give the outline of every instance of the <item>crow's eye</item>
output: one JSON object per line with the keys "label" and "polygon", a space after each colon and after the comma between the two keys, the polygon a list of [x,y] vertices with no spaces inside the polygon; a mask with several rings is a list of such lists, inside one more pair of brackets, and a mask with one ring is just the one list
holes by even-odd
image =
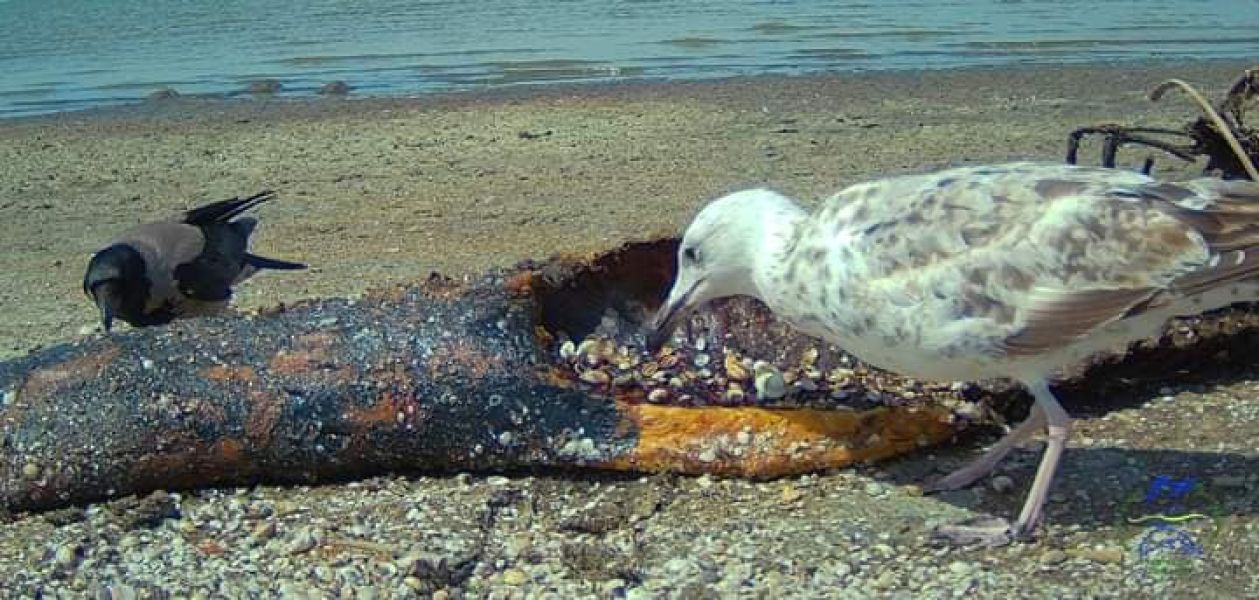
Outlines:
{"label": "crow's eye", "polygon": [[688,247],[683,250],[683,255],[686,260],[692,262],[699,262],[698,253],[694,247]]}

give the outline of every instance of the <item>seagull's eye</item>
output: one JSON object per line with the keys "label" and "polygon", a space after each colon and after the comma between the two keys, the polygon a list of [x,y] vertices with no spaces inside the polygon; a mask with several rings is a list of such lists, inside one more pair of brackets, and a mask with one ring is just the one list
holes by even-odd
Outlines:
{"label": "seagull's eye", "polygon": [[692,262],[699,262],[699,255],[697,251],[694,247],[688,247],[683,250],[683,256],[687,261]]}

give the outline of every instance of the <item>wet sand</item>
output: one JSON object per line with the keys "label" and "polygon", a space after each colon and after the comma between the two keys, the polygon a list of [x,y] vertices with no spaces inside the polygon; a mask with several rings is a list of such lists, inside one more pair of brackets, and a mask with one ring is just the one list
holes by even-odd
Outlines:
{"label": "wet sand", "polygon": [[[419,280],[434,271],[457,275],[565,252],[583,253],[679,229],[706,199],[743,186],[766,185],[811,200],[870,176],[960,164],[1019,159],[1062,160],[1069,130],[1099,121],[1176,127],[1196,117],[1196,109],[1177,94],[1151,104],[1144,94],[1165,77],[1187,78],[1215,97],[1247,64],[1200,64],[983,70],[539,88],[403,99],[208,102],[180,99],[120,110],[0,122],[0,269],[6,276],[0,295],[0,358],[74,338],[93,326],[97,315],[79,287],[88,254],[110,234],[131,224],[207,201],[273,188],[280,198],[263,208],[254,247],[261,254],[310,263],[309,273],[263,273],[240,288],[236,304],[245,310],[303,298],[353,295],[373,286]],[[1213,532],[1213,554],[1239,562],[1207,565],[1208,573],[1151,584],[1127,581],[1132,565],[1112,556],[1132,551],[1136,533],[1109,526],[1119,519],[1115,497],[1142,491],[1109,489],[1095,474],[1172,467],[1206,469],[1210,450],[1253,459],[1253,425],[1259,418],[1250,376],[1217,388],[1170,388],[1167,402],[1133,407],[1081,424],[1086,446],[1126,447],[1069,453],[1047,541],[1010,550],[949,554],[921,542],[925,524],[964,515],[951,504],[1010,515],[1023,496],[965,492],[940,502],[851,473],[765,484],[664,478],[610,481],[560,478],[386,478],[361,485],[185,495],[185,519],[156,533],[135,533],[144,544],[229,544],[227,553],[202,549],[205,572],[239,569],[290,578],[268,555],[229,547],[235,533],[212,528],[236,520],[244,537],[265,505],[282,549],[304,543],[302,526],[343,538],[370,530],[381,544],[453,556],[438,542],[491,534],[506,551],[451,589],[582,590],[609,597],[640,588],[661,595],[739,590],[809,596],[845,588],[862,593],[954,594],[1006,597],[1012,584],[1029,596],[1131,596],[1176,589],[1228,596],[1256,591],[1256,581],[1227,573],[1258,567],[1254,502],[1231,512]],[[5,526],[0,572],[34,581],[101,581],[91,570],[66,577],[57,552],[99,524],[99,510],[80,523],[29,517]],[[485,529],[472,515],[508,488],[523,492],[546,517]],[[565,544],[591,544],[559,517],[573,511],[599,518],[616,512],[605,554],[574,558]],[[188,579],[181,562],[113,568],[118,581],[171,581],[174,590],[226,590]],[[1225,501],[1241,507],[1256,484],[1244,474],[1220,486]],[[99,552],[126,543],[122,533],[83,543]],[[1016,490],[1023,490],[1033,465],[1030,453],[1017,463]],[[755,583],[729,588],[719,574],[744,573]],[[386,578],[397,590],[418,589],[396,570]],[[1148,152],[1131,148],[1120,155],[1136,166]],[[292,577],[325,590],[317,572]],[[533,567],[561,563],[571,570],[553,575]],[[702,548],[674,564],[680,544]],[[1090,144],[1081,162],[1097,162],[1098,145]],[[1193,426],[1175,423],[1187,411],[1197,411]],[[924,461],[910,462],[911,481],[923,472]],[[1160,156],[1156,173],[1178,166]],[[409,506],[423,506],[426,515],[413,520]],[[1110,554],[1077,555],[1097,546]],[[957,460],[974,446],[955,449]]]}

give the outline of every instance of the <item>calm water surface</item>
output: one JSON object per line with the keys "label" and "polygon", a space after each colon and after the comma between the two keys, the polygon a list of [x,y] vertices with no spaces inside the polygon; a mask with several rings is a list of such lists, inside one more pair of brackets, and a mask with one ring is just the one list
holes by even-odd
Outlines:
{"label": "calm water surface", "polygon": [[743,0],[468,0],[444,1],[360,0],[0,0],[0,116],[15,116],[133,102],[165,87],[186,94],[237,95],[258,79],[276,79],[282,84],[281,95],[309,95],[329,81],[344,80],[362,95],[402,95],[513,84],[653,78],[703,78],[753,74],[961,67],[985,65],[1259,57],[1259,0],[896,0],[843,2]]}

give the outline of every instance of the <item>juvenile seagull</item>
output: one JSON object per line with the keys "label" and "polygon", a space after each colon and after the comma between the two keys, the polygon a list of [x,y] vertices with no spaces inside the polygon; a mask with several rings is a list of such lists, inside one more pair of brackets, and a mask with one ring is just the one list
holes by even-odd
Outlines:
{"label": "juvenile seagull", "polygon": [[223,309],[231,298],[231,287],[249,277],[259,269],[297,270],[306,268],[301,264],[256,256],[248,252],[248,239],[258,221],[251,217],[233,218],[272,198],[275,192],[265,191],[247,198],[234,198],[211,203],[193,209],[174,219],[143,224],[123,233],[91,256],[82,287],[99,308],[104,329],[109,332],[115,317],[137,327],[165,324],[176,318],[212,314]]}
{"label": "juvenile seagull", "polygon": [[1046,427],[1048,444],[1018,521],[985,527],[952,527],[940,532],[957,541],[1000,543],[1028,534],[1037,524],[1072,423],[1046,383],[1052,373],[1103,350],[1122,350],[1127,343],[1157,334],[1169,319],[1259,298],[1259,183],[1208,179],[1163,184],[1145,175],[1120,170],[1022,162],[950,169],[929,174],[900,176],[854,185],[830,197],[812,217],[786,196],[764,189],[740,191],[706,205],[686,231],[678,251],[678,274],[666,301],[650,323],[649,347],[658,349],[686,312],[708,300],[733,295],[754,296],[794,327],[842,347],[869,364],[917,378],[956,381],[1005,377],[1021,382],[1036,400],[1029,417],[977,460],[942,479],[936,489],[960,489],[989,473],[1014,446]]}

